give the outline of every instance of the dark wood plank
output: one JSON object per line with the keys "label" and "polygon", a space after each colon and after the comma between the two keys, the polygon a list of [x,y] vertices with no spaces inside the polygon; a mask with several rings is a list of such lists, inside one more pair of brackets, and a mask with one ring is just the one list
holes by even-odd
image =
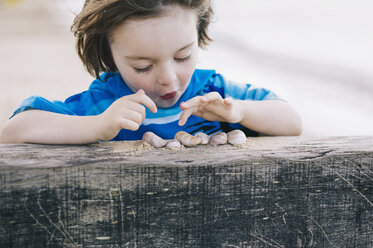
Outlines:
{"label": "dark wood plank", "polygon": [[228,145],[218,147],[202,146],[175,151],[164,149],[152,149],[134,142],[112,142],[81,146],[11,145],[0,145],[0,247],[373,247],[373,137],[287,138],[262,137],[249,139],[241,148]]}

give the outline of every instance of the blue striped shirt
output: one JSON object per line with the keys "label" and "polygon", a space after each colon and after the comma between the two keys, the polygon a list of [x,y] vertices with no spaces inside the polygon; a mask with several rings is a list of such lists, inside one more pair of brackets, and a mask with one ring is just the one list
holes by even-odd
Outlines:
{"label": "blue striped shirt", "polygon": [[[168,108],[158,109],[157,113],[153,113],[146,109],[146,118],[138,130],[133,131],[122,129],[119,133],[113,140],[139,140],[145,132],[151,131],[163,138],[168,139],[172,139],[177,131],[185,131],[192,134],[199,132],[203,132],[209,135],[221,131],[229,131],[232,129],[241,129],[249,136],[256,136],[256,133],[238,124],[234,124],[211,121],[207,121],[200,117],[192,115],[184,126],[179,126],[178,121],[182,112],[179,106],[181,102],[186,101],[196,96],[215,91],[219,93],[223,98],[230,97],[234,99],[259,101],[264,100],[283,100],[271,91],[261,88],[256,88],[249,84],[238,84],[224,79],[222,75],[218,74],[213,70],[200,70],[196,69],[186,90],[177,103]],[[35,109],[70,115],[86,116],[93,115],[98,115],[105,111],[113,102],[122,97],[134,93],[125,83],[119,73],[115,72],[108,72],[102,74],[100,78],[93,81],[88,90],[70,97],[63,101],[51,101],[39,96],[33,96],[26,99],[22,103],[15,111],[13,116],[23,111],[31,109]]]}

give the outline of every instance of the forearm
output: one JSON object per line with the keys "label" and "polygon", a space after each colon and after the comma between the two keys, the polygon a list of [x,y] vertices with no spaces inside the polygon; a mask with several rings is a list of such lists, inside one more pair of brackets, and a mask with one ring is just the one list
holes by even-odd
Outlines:
{"label": "forearm", "polygon": [[288,104],[284,102],[276,100],[269,100],[265,101],[239,101],[241,110],[243,115],[243,120],[239,123],[250,129],[263,134],[270,135],[288,136],[299,135],[302,133],[302,122],[300,117],[296,111]]}
{"label": "forearm", "polygon": [[0,132],[0,143],[31,143],[54,144],[85,144],[97,142],[99,139],[97,136],[97,116],[72,116],[37,110],[29,110],[18,114],[8,121]]}

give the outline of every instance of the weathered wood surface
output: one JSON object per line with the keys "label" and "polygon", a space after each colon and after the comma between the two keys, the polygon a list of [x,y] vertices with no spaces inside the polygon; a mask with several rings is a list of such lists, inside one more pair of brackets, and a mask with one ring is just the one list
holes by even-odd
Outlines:
{"label": "weathered wood surface", "polygon": [[373,137],[293,138],[280,138],[263,137],[249,139],[243,147],[224,146],[216,147],[201,146],[174,151],[163,149],[149,150],[132,142],[114,142],[83,146],[7,145],[0,145],[0,247],[373,247]]}

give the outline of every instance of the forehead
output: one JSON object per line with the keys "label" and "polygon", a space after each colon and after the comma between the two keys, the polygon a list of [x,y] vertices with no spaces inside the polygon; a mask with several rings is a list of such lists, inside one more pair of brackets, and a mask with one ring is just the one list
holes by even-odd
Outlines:
{"label": "forehead", "polygon": [[197,15],[194,10],[188,9],[176,5],[165,7],[161,14],[157,16],[144,18],[131,18],[114,30],[111,36],[111,46],[127,53],[131,52],[138,53],[161,51],[178,49],[198,39],[197,28]]}

